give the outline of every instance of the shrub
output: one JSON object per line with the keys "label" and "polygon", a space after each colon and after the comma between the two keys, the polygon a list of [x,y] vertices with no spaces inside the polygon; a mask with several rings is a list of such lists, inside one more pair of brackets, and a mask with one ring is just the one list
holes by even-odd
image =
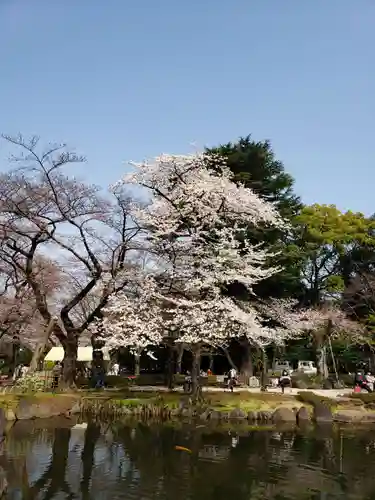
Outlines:
{"label": "shrub", "polygon": [[31,374],[18,379],[15,383],[13,387],[13,392],[27,393],[42,392],[50,389],[52,384],[52,380],[45,376],[37,373]]}

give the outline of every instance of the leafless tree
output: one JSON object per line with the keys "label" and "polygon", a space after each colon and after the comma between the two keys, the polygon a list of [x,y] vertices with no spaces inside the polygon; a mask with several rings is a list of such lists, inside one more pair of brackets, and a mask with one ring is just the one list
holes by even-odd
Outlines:
{"label": "leafless tree", "polygon": [[[66,173],[69,166],[85,161],[83,157],[67,150],[66,145],[54,145],[42,150],[37,137],[27,140],[21,135],[15,137],[3,136],[4,140],[16,149],[17,153],[11,158],[13,168],[0,178],[0,260],[13,268],[15,273],[22,277],[24,285],[31,291],[36,309],[47,326],[55,316],[53,334],[64,348],[64,382],[69,385],[74,383],[78,340],[93,320],[97,318],[107,301],[110,294],[122,288],[131,273],[132,257],[142,245],[141,230],[129,217],[129,199],[123,191],[102,194],[99,188],[81,181]],[[54,295],[54,300],[50,302],[46,289],[38,278],[38,262],[47,258],[64,274],[65,284]]]}

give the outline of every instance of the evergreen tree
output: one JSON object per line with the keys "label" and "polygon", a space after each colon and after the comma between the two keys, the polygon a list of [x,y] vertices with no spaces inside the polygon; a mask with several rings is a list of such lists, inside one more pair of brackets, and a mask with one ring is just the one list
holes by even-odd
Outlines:
{"label": "evergreen tree", "polygon": [[[249,135],[241,138],[236,142],[230,142],[207,150],[208,154],[221,155],[227,158],[226,164],[231,170],[234,176],[234,181],[240,182],[253,190],[261,197],[274,203],[284,219],[290,221],[299,214],[303,206],[300,199],[294,192],[294,178],[286,172],[283,163],[276,158],[269,141],[255,142]],[[260,283],[255,290],[257,295],[261,297],[281,297],[290,296],[299,297],[303,291],[300,280],[301,264],[301,256],[293,244],[290,231],[283,229],[266,227],[262,225],[255,227],[249,224],[247,234],[250,241],[254,243],[263,243],[273,251],[278,253],[278,258],[273,263],[283,268],[283,271]],[[228,293],[237,295],[244,291],[239,287],[232,286]]]}

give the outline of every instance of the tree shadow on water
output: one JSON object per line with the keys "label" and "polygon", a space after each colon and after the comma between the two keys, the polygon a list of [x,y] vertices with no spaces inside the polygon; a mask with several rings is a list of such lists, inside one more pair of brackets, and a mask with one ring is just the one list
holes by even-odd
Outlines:
{"label": "tree shadow on water", "polygon": [[[66,470],[69,454],[69,446],[71,434],[71,429],[67,428],[60,428],[54,430],[54,439],[52,449],[52,453],[51,462],[41,477],[31,486],[25,488],[23,499],[28,500],[33,500],[40,497],[44,500],[52,500],[57,493],[62,492],[66,494],[66,498],[71,499],[76,498],[65,478],[66,474]],[[39,496],[43,489],[45,492],[42,497]]]}
{"label": "tree shadow on water", "polygon": [[94,455],[95,449],[97,442],[100,437],[101,433],[101,429],[100,425],[94,422],[89,422],[85,433],[85,437],[83,450],[81,456],[83,466],[83,470],[82,479],[80,485],[81,496],[82,500],[91,500],[90,488],[92,473],[94,466]]}

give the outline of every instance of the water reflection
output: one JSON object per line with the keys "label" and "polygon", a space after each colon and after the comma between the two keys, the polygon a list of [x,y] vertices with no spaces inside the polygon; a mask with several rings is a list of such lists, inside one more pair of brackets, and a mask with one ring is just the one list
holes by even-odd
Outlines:
{"label": "water reflection", "polygon": [[[277,500],[295,499],[304,500],[359,499],[363,500],[375,498],[375,485],[373,479],[375,471],[375,432],[368,429],[360,431],[299,431],[279,432],[275,430],[261,431],[232,431],[184,425],[180,427],[141,424],[107,423],[92,421],[79,426],[67,419],[55,422],[18,422],[2,444],[0,456],[0,486],[7,482],[8,488],[4,498],[12,499],[96,499],[155,499],[218,500],[232,498],[238,500],[272,499]],[[176,450],[176,445],[187,448],[191,452]]]}

